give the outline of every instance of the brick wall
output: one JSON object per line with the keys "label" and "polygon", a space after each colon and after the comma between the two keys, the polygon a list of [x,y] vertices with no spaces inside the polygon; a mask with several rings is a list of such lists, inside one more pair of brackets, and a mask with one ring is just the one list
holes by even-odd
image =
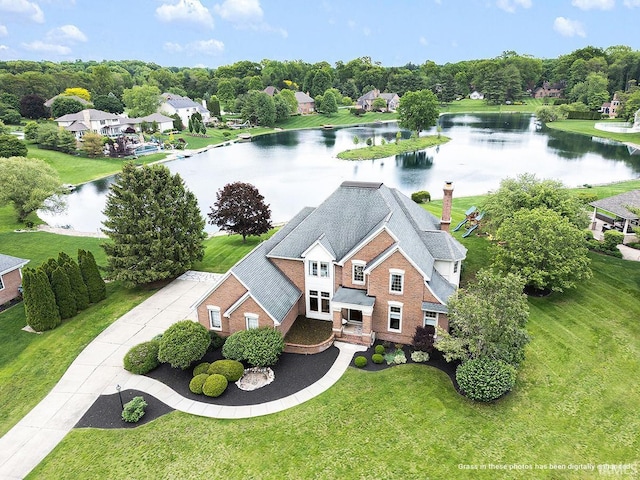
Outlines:
{"label": "brick wall", "polygon": [[17,269],[3,275],[2,280],[4,287],[0,292],[0,305],[10,301],[18,296],[18,288],[21,284],[22,280],[20,274],[19,269]]}
{"label": "brick wall", "polygon": [[226,337],[237,330],[230,330],[229,322],[227,318],[223,316],[224,312],[240,298],[248,290],[231,274],[224,282],[215,289],[197,308],[197,316],[200,323],[208,329],[210,329],[209,318],[207,306],[210,305],[219,307],[221,316],[222,326],[222,331],[218,333]]}
{"label": "brick wall", "polygon": [[366,262],[370,261],[395,243],[394,239],[384,230],[366,244],[359,250],[355,252],[355,254],[351,256],[342,269],[342,283],[345,287],[361,289],[366,289],[366,285],[352,284],[352,275],[353,269],[352,264],[352,260],[358,260]]}

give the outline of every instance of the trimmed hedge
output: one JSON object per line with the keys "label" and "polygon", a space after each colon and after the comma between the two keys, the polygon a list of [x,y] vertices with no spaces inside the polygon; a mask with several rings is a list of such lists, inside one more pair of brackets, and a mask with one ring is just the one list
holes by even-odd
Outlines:
{"label": "trimmed hedge", "polygon": [[192,378],[189,384],[189,388],[192,393],[197,394],[203,394],[203,388],[204,384],[209,377],[209,373],[200,373]]}
{"label": "trimmed hedge", "polygon": [[226,390],[228,383],[227,379],[223,375],[217,374],[213,374],[208,377],[205,381],[202,388],[202,393],[207,396],[212,397],[217,397],[221,395]]}
{"label": "trimmed hedge", "polygon": [[363,356],[358,356],[354,358],[354,363],[356,367],[361,368],[365,367],[367,364],[367,358]]}
{"label": "trimmed hedge", "polygon": [[209,367],[207,373],[211,375],[216,374],[220,374],[224,376],[229,382],[234,382],[239,380],[243,376],[244,372],[244,368],[243,364],[238,361],[234,360],[227,359],[225,360],[219,360],[212,363]]}
{"label": "trimmed hedge", "polygon": [[198,375],[203,373],[207,373],[209,368],[210,364],[209,362],[205,362],[198,364],[193,370],[193,375],[194,377]]}
{"label": "trimmed hedge", "polygon": [[488,402],[497,399],[511,390],[515,384],[516,376],[516,370],[513,366],[501,361],[484,358],[480,358],[470,360],[458,366],[456,370],[456,379],[461,390],[465,396],[477,401]]}
{"label": "trimmed hedge", "polygon": [[159,341],[153,340],[151,341],[141,343],[131,348],[124,357],[124,368],[131,373],[142,375],[156,368],[159,364],[158,357]]}
{"label": "trimmed hedge", "polygon": [[229,336],[226,340],[222,348],[222,354],[225,358],[233,360],[240,361],[244,360],[245,338],[249,331],[247,330],[241,330]]}
{"label": "trimmed hedge", "polygon": [[385,348],[383,345],[379,344],[375,346],[374,350],[375,354],[379,354],[382,355],[384,354],[386,349]]}
{"label": "trimmed hedge", "polygon": [[123,420],[129,423],[136,423],[144,416],[147,403],[142,396],[135,397],[129,402],[125,404],[121,415]]}
{"label": "trimmed hedge", "polygon": [[384,355],[380,353],[376,353],[372,355],[372,362],[376,364],[382,364],[384,361]]}
{"label": "trimmed hedge", "polygon": [[172,367],[184,369],[188,368],[192,363],[201,359],[207,351],[211,340],[207,329],[199,323],[189,320],[184,320],[176,323],[167,329],[164,333],[161,339],[158,354],[158,361],[165,363],[170,363]]}
{"label": "trimmed hedge", "polygon": [[281,333],[273,328],[267,327],[240,331],[233,334],[227,338],[222,349],[223,356],[228,359],[240,361],[245,361],[253,366],[260,367],[270,366],[276,363],[280,355],[284,349],[284,339]]}
{"label": "trimmed hedge", "polygon": [[585,112],[579,111],[569,111],[567,115],[567,119],[590,120],[598,120],[602,118],[602,113],[598,112],[593,112],[589,111]]}

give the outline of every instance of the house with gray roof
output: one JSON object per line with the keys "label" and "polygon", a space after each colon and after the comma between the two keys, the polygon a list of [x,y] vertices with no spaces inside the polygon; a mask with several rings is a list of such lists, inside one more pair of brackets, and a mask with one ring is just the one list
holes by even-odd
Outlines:
{"label": "house with gray roof", "polygon": [[115,114],[95,109],[85,109],[79,112],[64,115],[55,119],[59,126],[74,133],[79,141],[85,133],[92,132],[111,137],[119,135],[121,130],[120,116]]}
{"label": "house with gray roof", "polygon": [[382,98],[387,103],[386,110],[389,111],[393,111],[398,108],[400,99],[397,93],[382,93],[377,89],[373,89],[359,97],[356,101],[356,107],[369,111],[373,109],[373,103],[378,98]]}
{"label": "house with gray roof", "polygon": [[397,190],[380,183],[345,182],[317,208],[305,207],[271,238],[259,245],[238,263],[196,303],[199,323],[225,336],[243,329],[267,326],[277,328],[285,335],[299,316],[330,322],[335,338],[370,346],[376,338],[399,343],[410,343],[417,326],[430,325],[448,329],[447,302],[459,285],[461,261],[466,257],[466,249],[448,233],[451,203],[452,187],[446,184],[442,221],[426,211]]}
{"label": "house with gray roof", "polygon": [[21,295],[20,289],[22,281],[22,268],[30,261],[25,259],[19,258],[4,254],[0,254],[0,306],[8,303]]}
{"label": "house with gray roof", "polygon": [[297,114],[309,114],[315,112],[315,101],[309,94],[299,91],[294,92],[294,94],[298,105]]}
{"label": "house with gray roof", "polygon": [[210,113],[204,104],[204,99],[202,104],[196,102],[188,97],[170,93],[165,93],[161,94],[162,100],[157,112],[170,116],[178,114],[181,119],[184,126],[188,125],[190,117],[197,112],[201,114],[203,122],[206,123],[210,121],[211,117]]}
{"label": "house with gray roof", "polygon": [[640,228],[640,216],[637,211],[640,211],[640,189],[601,199],[588,204],[594,208],[592,215],[592,230],[598,229],[601,232],[612,229],[620,231],[624,234],[623,243],[629,243],[638,240],[634,232],[636,228]]}

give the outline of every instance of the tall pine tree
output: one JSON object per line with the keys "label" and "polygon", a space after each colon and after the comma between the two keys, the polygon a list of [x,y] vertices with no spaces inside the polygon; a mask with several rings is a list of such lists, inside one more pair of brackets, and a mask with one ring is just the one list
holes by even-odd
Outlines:
{"label": "tall pine tree", "polygon": [[106,216],[104,231],[112,241],[102,245],[107,255],[109,278],[123,281],[128,287],[175,277],[189,269],[193,263],[202,259],[204,254],[203,241],[206,236],[204,232],[204,219],[199,209],[196,197],[186,188],[182,179],[178,174],[172,175],[166,167],[161,165],[145,166],[139,169],[130,163],[125,165],[116,183],[111,185],[104,212]]}
{"label": "tall pine tree", "polygon": [[89,306],[89,297],[87,288],[78,265],[69,255],[64,252],[60,252],[58,258],[58,262],[65,271],[69,280],[71,289],[78,311],[81,311],[85,309]]}
{"label": "tall pine tree", "polygon": [[43,269],[39,268],[36,270],[26,268],[23,272],[23,290],[25,305],[25,309],[27,324],[36,331],[43,331],[55,328],[60,322],[60,316],[53,292],[46,273]]}
{"label": "tall pine tree", "polygon": [[78,249],[78,262],[81,274],[88,291],[89,301],[92,303],[96,303],[106,298],[106,285],[100,274],[93,254],[89,251]]}
{"label": "tall pine tree", "polygon": [[51,277],[51,287],[53,291],[60,315],[61,319],[71,318],[77,314],[77,306],[71,288],[70,282],[65,270],[60,265],[53,270]]}

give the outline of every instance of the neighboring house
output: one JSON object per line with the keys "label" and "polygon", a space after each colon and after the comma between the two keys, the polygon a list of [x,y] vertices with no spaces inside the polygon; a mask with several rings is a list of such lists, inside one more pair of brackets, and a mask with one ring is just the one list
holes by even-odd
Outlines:
{"label": "neighboring house", "polygon": [[387,104],[387,111],[395,110],[398,109],[400,97],[395,93],[380,93],[380,90],[374,89],[364,94],[357,99],[356,104],[357,108],[363,109],[369,111],[372,109],[374,100],[377,98],[381,98],[385,100]]}
{"label": "neighboring house", "polygon": [[534,98],[557,98],[562,97],[564,90],[566,86],[566,81],[558,82],[552,85],[549,81],[544,81],[542,86],[535,89],[532,94]]}
{"label": "neighboring house", "polygon": [[115,114],[94,109],[86,109],[79,112],[71,114],[67,114],[55,119],[59,126],[64,128],[74,133],[79,141],[85,133],[90,132],[98,133],[105,136],[113,137],[119,135],[121,130],[121,117]]}
{"label": "neighboring house", "polygon": [[297,113],[300,114],[309,114],[315,112],[315,103],[314,99],[307,94],[303,92],[297,91],[295,94],[296,101],[298,102],[298,106]]}
{"label": "neighboring house", "polygon": [[620,231],[624,234],[623,243],[628,243],[639,240],[634,233],[634,228],[640,228],[640,215],[629,210],[629,207],[640,209],[640,189],[627,192],[595,201],[588,204],[594,208],[592,215],[592,230],[598,229],[602,232],[612,229]]}
{"label": "neighboring house", "polygon": [[273,97],[275,94],[279,93],[279,89],[277,87],[273,86],[268,86],[262,91]]}
{"label": "neighboring house", "polygon": [[473,91],[469,96],[470,99],[475,100],[482,100],[484,99],[484,95],[481,93],[477,91]]}
{"label": "neighboring house", "polygon": [[620,100],[617,93],[615,93],[611,102],[604,102],[599,111],[602,113],[607,115],[611,118],[616,118],[618,113],[618,109],[620,108]]}
{"label": "neighboring house", "polygon": [[173,130],[173,118],[158,113],[154,113],[144,117],[136,118],[120,117],[121,131],[123,131],[130,127],[137,131],[141,131],[141,124],[144,122],[151,124],[155,121],[157,123],[159,132],[163,132],[169,130]]}
{"label": "neighboring house", "polygon": [[91,102],[84,99],[80,97],[75,95],[71,95],[67,96],[63,94],[59,94],[51,98],[44,103],[44,106],[50,109],[53,103],[58,97],[65,96],[79,102],[83,105],[88,106],[86,105],[91,105]]}
{"label": "neighboring house", "polygon": [[21,294],[20,289],[22,281],[22,273],[21,269],[30,261],[28,260],[6,255],[0,253],[0,305],[7,303],[16,298]]}
{"label": "neighboring house", "polygon": [[459,284],[461,265],[467,250],[448,233],[453,187],[446,183],[443,204],[443,220],[439,220],[398,191],[379,183],[345,182],[317,208],[306,207],[268,240],[259,245],[239,262],[196,303],[198,320],[202,325],[225,336],[241,330],[267,326],[275,328],[286,334],[299,315],[331,322],[335,337],[348,342],[369,345],[376,339],[409,344],[418,326],[433,325],[448,330],[447,302]]}
{"label": "neighboring house", "polygon": [[189,124],[189,119],[194,113],[199,112],[202,116],[203,123],[209,123],[211,116],[209,111],[204,104],[200,104],[187,97],[171,93],[162,93],[162,102],[157,111],[166,114],[170,116],[178,113],[185,127]]}

